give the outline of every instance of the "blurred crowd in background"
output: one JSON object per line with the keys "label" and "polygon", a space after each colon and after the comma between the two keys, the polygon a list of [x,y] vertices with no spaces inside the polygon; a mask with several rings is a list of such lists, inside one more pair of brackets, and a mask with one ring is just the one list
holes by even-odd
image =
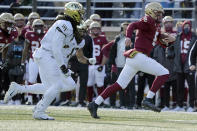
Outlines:
{"label": "blurred crowd in background", "polygon": [[[135,43],[135,32],[131,39],[133,44],[129,46],[125,46],[125,39],[126,29],[130,22],[122,22],[116,23],[102,22],[101,18],[117,17],[140,18],[139,11],[132,11],[116,13],[108,11],[106,13],[103,11],[96,11],[78,27],[81,34],[83,34],[85,40],[84,55],[89,58],[96,57],[97,61],[96,65],[80,64],[74,55],[69,62],[70,68],[74,73],[71,75],[78,84],[77,90],[70,92],[65,92],[58,95],[52,105],[59,106],[77,106],[84,107],[98,96],[106,87],[115,82],[124,66],[126,58],[122,54],[127,50],[133,48]],[[61,12],[57,12],[54,10],[33,12],[26,10],[12,10],[0,9],[1,14],[0,29],[1,64],[0,77],[0,100],[3,100],[4,94],[8,89],[10,82],[14,81],[21,84],[30,84],[39,83],[40,81],[38,69],[33,61],[32,56],[33,51],[40,46],[40,41],[53,22],[62,16]],[[196,90],[196,70],[189,70],[188,59],[190,49],[197,39],[196,32],[193,32],[191,21],[183,21],[175,22],[170,11],[166,13],[162,23],[162,31],[171,34],[176,35],[177,39],[172,45],[166,48],[161,47],[159,44],[154,47],[151,57],[166,67],[170,72],[170,78],[163,86],[157,94],[155,98],[155,104],[164,111],[172,110],[177,111],[183,111],[192,112],[196,111],[196,99],[197,95]],[[126,89],[121,91],[107,99],[102,105],[103,107],[108,108],[135,109],[143,109],[141,103],[149,87],[151,86],[155,76],[150,75],[139,71]],[[43,96],[39,95],[26,94],[24,95],[18,95],[8,102],[9,105],[14,105],[26,104],[31,105],[36,103]],[[118,35],[114,36],[114,40],[108,41],[106,34],[102,30],[102,26],[107,25],[109,26],[114,24],[120,26],[120,31]],[[22,1],[22,3],[12,0],[0,2],[0,5],[9,5],[12,7],[23,5],[27,5],[31,3],[31,1]],[[40,20],[40,16],[53,16],[57,18],[49,24],[44,23],[45,21]],[[134,7],[141,7],[141,5],[137,3],[123,3],[125,4],[113,5],[113,6]],[[191,12],[183,11],[185,12],[179,13],[180,17],[191,18]],[[162,3],[164,7],[172,8],[175,6],[172,0],[170,2]],[[184,1],[179,4],[180,7],[185,6],[190,7],[195,6],[188,3],[191,1]],[[113,7],[112,6],[112,3],[106,4],[107,3],[95,5],[100,7],[105,6]],[[9,18],[13,17],[13,22],[7,19],[3,20],[4,17]],[[54,3],[51,2],[41,3],[53,5]],[[9,26],[12,30],[7,30]],[[27,15],[27,21],[25,18]]]}

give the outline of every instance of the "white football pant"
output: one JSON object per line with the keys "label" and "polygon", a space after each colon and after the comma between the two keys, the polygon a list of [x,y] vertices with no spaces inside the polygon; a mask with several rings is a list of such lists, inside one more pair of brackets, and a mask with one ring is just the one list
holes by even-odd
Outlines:
{"label": "white football pant", "polygon": [[159,76],[169,74],[169,71],[164,67],[156,61],[153,59],[149,57],[144,54],[138,52],[134,58],[127,58],[126,61],[125,65],[123,69],[118,78],[117,83],[124,89],[125,89],[134,76],[138,71],[140,71],[157,76]]}
{"label": "white football pant", "polygon": [[100,72],[96,69],[101,65],[89,65],[88,70],[88,79],[87,86],[89,87],[94,86],[95,83],[97,86],[97,87],[101,87],[104,86],[104,82],[105,72],[105,66],[103,66],[103,70]]}
{"label": "white football pant", "polygon": [[29,60],[29,82],[32,83],[32,84],[37,82],[37,78],[39,71],[38,66],[31,57]]}
{"label": "white football pant", "polygon": [[[60,92],[70,91],[76,88],[76,84],[73,79],[69,76],[70,77],[65,77],[60,68],[57,64],[56,60],[54,59],[49,51],[46,51],[40,48],[38,48],[34,53],[34,59],[37,64],[38,64],[40,76],[42,83],[43,84],[36,84],[34,87],[36,86],[35,90],[38,90],[36,91],[41,93],[41,91],[38,91],[39,89],[43,88],[45,89],[42,89],[43,98],[39,101],[36,107],[36,111],[45,111],[46,109]],[[33,91],[33,87],[32,87],[32,91]]]}

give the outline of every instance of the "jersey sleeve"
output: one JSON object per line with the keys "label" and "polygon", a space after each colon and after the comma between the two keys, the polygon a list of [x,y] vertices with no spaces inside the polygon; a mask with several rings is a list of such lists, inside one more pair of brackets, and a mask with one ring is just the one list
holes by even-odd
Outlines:
{"label": "jersey sleeve", "polygon": [[153,23],[151,19],[147,16],[144,17],[140,20],[136,22],[130,23],[127,28],[126,33],[126,37],[131,38],[132,36],[133,31],[137,29],[140,30],[146,30],[146,32],[149,28],[149,25]]}
{"label": "jersey sleeve", "polygon": [[105,57],[109,58],[110,50],[113,44],[114,44],[114,40],[105,45],[104,46],[102,49],[102,52]]}

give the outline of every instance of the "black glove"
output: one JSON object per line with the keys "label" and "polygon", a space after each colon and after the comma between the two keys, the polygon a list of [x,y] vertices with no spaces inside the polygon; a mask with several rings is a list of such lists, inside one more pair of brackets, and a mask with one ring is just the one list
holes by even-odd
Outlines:
{"label": "black glove", "polygon": [[100,66],[96,69],[100,72],[103,70],[103,66]]}
{"label": "black glove", "polygon": [[66,74],[69,72],[68,68],[64,65],[63,64],[60,68],[63,73]]}

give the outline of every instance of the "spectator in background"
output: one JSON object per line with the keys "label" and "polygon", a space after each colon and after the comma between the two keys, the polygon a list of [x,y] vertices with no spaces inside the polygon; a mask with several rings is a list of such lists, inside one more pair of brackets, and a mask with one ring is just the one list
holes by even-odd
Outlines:
{"label": "spectator in background", "polygon": [[[124,66],[126,61],[126,57],[123,54],[125,51],[130,49],[131,48],[128,44],[126,47],[125,42],[126,30],[129,24],[129,23],[126,22],[121,24],[121,31],[119,35],[117,36],[116,37],[110,51],[109,61],[109,65],[113,65],[116,70],[116,72],[112,72],[112,83],[114,83],[117,79]],[[134,78],[125,89],[126,90],[120,90],[119,92],[120,104],[120,108],[127,108],[131,109],[134,107],[135,103],[135,85]],[[115,93],[111,98],[111,102],[113,105],[111,106],[115,106],[113,101],[115,101],[116,95]]]}
{"label": "spectator in background", "polygon": [[187,108],[187,112],[191,112],[195,111],[194,107],[195,95],[195,71],[193,71],[189,70],[189,66],[188,61],[189,52],[191,48],[195,41],[196,41],[197,37],[194,32],[191,31],[192,27],[191,22],[189,21],[184,21],[182,25],[182,31],[181,33],[177,35],[177,38],[174,45],[175,56],[174,61],[174,70],[177,74],[177,102],[178,106],[173,110],[176,111],[185,111],[185,109],[183,107],[185,82],[186,79],[189,87],[189,107]]}
{"label": "spectator in background", "polygon": [[[189,55],[189,69],[192,71],[196,71],[196,65],[197,51],[197,40],[196,40],[191,49]],[[197,90],[195,90],[195,96],[197,96]]]}
{"label": "spectator in background", "polygon": [[[164,48],[158,44],[154,49],[154,59],[161,64],[170,71],[170,75],[169,79],[165,82],[164,86],[165,87],[160,89],[161,99],[161,107],[163,108],[162,111],[169,111],[170,105],[170,91],[172,86],[172,92],[173,100],[175,100],[176,96],[176,76],[174,71],[173,73],[174,61],[174,44],[171,44],[169,47],[165,48]],[[174,21],[172,17],[170,16],[166,16],[163,18],[163,22],[164,32],[167,33],[171,34],[176,36],[176,31],[173,30],[173,23]]]}
{"label": "spectator in background", "polygon": [[176,28],[177,34],[181,33],[182,31],[182,24],[184,23],[180,21],[176,23]]}
{"label": "spectator in background", "polygon": [[[80,86],[79,87],[78,102],[78,106],[82,106],[82,107],[86,106],[85,100],[86,98],[87,87],[88,77],[89,77],[88,74],[88,66],[90,65],[86,64],[83,64],[78,62],[78,68],[79,82]],[[88,57],[86,58],[93,57],[93,40],[89,34],[88,33],[89,27],[90,22],[86,21],[83,25],[78,26],[79,29],[81,33],[84,38],[85,42],[85,44],[83,48],[84,56]],[[91,101],[89,98],[88,101]],[[89,91],[88,93],[90,93]]]}

